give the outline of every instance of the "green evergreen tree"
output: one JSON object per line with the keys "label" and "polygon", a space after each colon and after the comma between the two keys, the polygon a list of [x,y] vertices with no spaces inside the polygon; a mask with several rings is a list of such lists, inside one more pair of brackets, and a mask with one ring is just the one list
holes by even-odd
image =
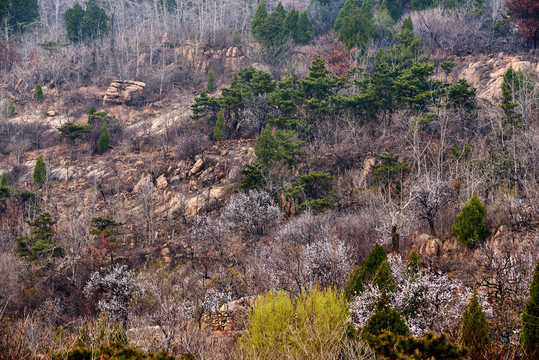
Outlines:
{"label": "green evergreen tree", "polygon": [[12,5],[10,10],[12,27],[13,25],[16,30],[23,30],[25,26],[29,25],[35,21],[39,18],[39,6],[37,0],[16,0],[11,2]]}
{"label": "green evergreen tree", "polygon": [[83,39],[94,38],[101,34],[107,34],[110,30],[110,18],[103,9],[98,6],[97,0],[87,0],[86,3],[86,9],[84,15],[81,20],[80,24],[81,28],[81,32]]}
{"label": "green evergreen tree", "polygon": [[309,43],[312,39],[313,31],[308,18],[307,12],[305,10],[299,14],[297,25],[297,30],[296,35],[293,40],[298,44],[304,45]]}
{"label": "green evergreen tree", "polygon": [[537,260],[534,271],[532,283],[531,283],[529,292],[530,296],[529,300],[526,302],[522,316],[523,326],[521,336],[521,344],[525,347],[532,349],[534,351],[539,351],[539,260]]}
{"label": "green evergreen tree", "polygon": [[387,255],[385,250],[380,244],[376,244],[367,258],[363,261],[361,266],[353,270],[350,274],[344,289],[345,296],[349,299],[362,292],[364,288],[364,284],[371,281],[383,262],[387,260]]}
{"label": "green evergreen tree", "polygon": [[110,135],[108,129],[107,122],[104,122],[102,127],[101,130],[101,134],[98,140],[97,146],[97,150],[99,154],[103,154],[109,147],[110,143]]}
{"label": "green evergreen tree", "polygon": [[423,10],[428,8],[433,7],[438,4],[438,1],[436,0],[411,0],[410,2],[412,10]]}
{"label": "green evergreen tree", "polygon": [[394,289],[393,275],[387,260],[384,260],[377,270],[372,281],[373,284],[378,286],[379,289]]}
{"label": "green evergreen tree", "polygon": [[463,207],[456,218],[456,223],[453,228],[453,232],[459,243],[472,248],[481,242],[486,239],[487,233],[485,214],[486,211],[484,206],[475,194]]}
{"label": "green evergreen tree", "polygon": [[224,120],[223,110],[221,109],[218,114],[217,116],[217,120],[214,129],[214,135],[215,139],[219,142],[223,141],[226,137],[226,126]]}
{"label": "green evergreen tree", "polygon": [[258,40],[261,34],[261,30],[265,25],[266,20],[267,16],[268,16],[266,7],[265,2],[264,0],[261,0],[258,5],[257,9],[254,15],[253,19],[251,23],[251,32],[254,38]]}
{"label": "green evergreen tree", "polygon": [[2,26],[4,25],[4,21],[9,17],[10,9],[10,7],[9,0],[0,0],[0,25]]}
{"label": "green evergreen tree", "polygon": [[8,98],[3,105],[3,115],[7,118],[11,117],[15,112],[15,107],[11,98]]}
{"label": "green evergreen tree", "polygon": [[293,7],[287,14],[284,23],[284,29],[286,34],[291,37],[296,41],[298,34],[298,25],[299,13]]}
{"label": "green evergreen tree", "polygon": [[475,291],[462,315],[462,323],[459,335],[459,343],[469,348],[472,356],[478,355],[480,350],[490,343],[488,328],[483,311],[483,307],[479,305],[477,291]]}
{"label": "green evergreen tree", "polygon": [[118,230],[119,227],[125,225],[125,223],[116,221],[111,218],[99,217],[93,217],[91,220],[91,227],[90,234],[97,236],[104,235],[109,241],[114,242],[118,242],[117,236],[123,235],[125,233]]}
{"label": "green evergreen tree", "polygon": [[44,97],[43,89],[42,88],[40,84],[41,83],[37,83],[35,88],[34,90],[33,97],[34,101],[39,102],[43,101]]}
{"label": "green evergreen tree", "polygon": [[79,3],[76,3],[73,7],[66,10],[64,16],[66,27],[68,39],[73,42],[78,42],[83,39],[81,25],[82,18],[84,17],[85,11]]}
{"label": "green evergreen tree", "polygon": [[7,176],[5,172],[4,171],[0,179],[0,187],[6,188],[7,186],[8,188]]}
{"label": "green evergreen tree", "polygon": [[33,179],[35,187],[39,188],[44,185],[47,179],[47,172],[45,163],[41,155],[40,155],[37,160],[34,168],[33,175]]}
{"label": "green evergreen tree", "polygon": [[247,164],[245,168],[239,171],[244,177],[240,183],[240,187],[245,190],[253,189],[257,188],[262,189],[265,187],[265,181],[269,174],[268,168],[262,164],[258,161],[252,164]]}
{"label": "green evergreen tree", "polygon": [[216,83],[216,79],[215,74],[212,67],[211,66],[207,74],[207,86],[206,86],[208,93],[212,93],[215,89]]}
{"label": "green evergreen tree", "polygon": [[82,137],[90,132],[91,128],[90,124],[76,124],[72,122],[65,122],[58,130],[60,136],[69,139],[72,143],[77,139]]}
{"label": "green evergreen tree", "polygon": [[401,0],[383,0],[382,3],[381,7],[384,6],[387,10],[393,21],[395,22],[399,20],[402,14]]}
{"label": "green evergreen tree", "polygon": [[258,139],[255,144],[254,150],[258,160],[260,164],[271,168],[274,162],[278,157],[278,145],[274,135],[273,134],[273,130],[271,126],[267,125],[260,135]]}
{"label": "green evergreen tree", "polygon": [[17,243],[16,253],[20,256],[27,257],[32,261],[36,261],[56,257],[63,257],[66,252],[52,239],[56,233],[53,228],[56,223],[48,212],[46,212],[41,214],[32,221],[26,220],[25,222],[30,226],[36,228],[30,232],[30,233],[16,239]]}
{"label": "green evergreen tree", "polygon": [[338,35],[339,39],[349,48],[365,45],[370,40],[374,34],[374,29],[372,9],[372,5],[370,0],[365,0],[360,10],[355,4],[346,12],[340,20]]}
{"label": "green evergreen tree", "polygon": [[352,7],[356,6],[357,7],[356,1],[352,0],[346,0],[346,1],[336,17],[334,24],[334,29],[337,34],[340,30],[342,25],[342,19],[349,14],[352,8]]}
{"label": "green evergreen tree", "polygon": [[214,97],[208,96],[206,92],[201,92],[199,97],[195,98],[195,102],[191,106],[192,113],[191,118],[196,119],[194,120],[200,119],[210,114],[210,121],[216,119],[217,114],[221,107],[221,100]]}
{"label": "green evergreen tree", "polygon": [[383,290],[382,295],[378,302],[374,311],[363,329],[362,334],[365,339],[370,343],[385,330],[397,335],[407,336],[410,335],[410,331],[400,312],[389,305],[387,295]]}
{"label": "green evergreen tree", "polygon": [[504,138],[510,139],[513,134],[519,131],[522,124],[522,115],[516,109],[518,106],[516,96],[519,92],[527,87],[529,92],[533,91],[533,85],[529,79],[521,70],[515,71],[511,66],[506,72],[503,79],[502,88],[502,100],[501,107],[504,112],[504,116],[502,120],[502,125],[504,132]]}
{"label": "green evergreen tree", "polygon": [[241,44],[242,36],[238,29],[234,29],[232,36],[232,43],[237,46]]}
{"label": "green evergreen tree", "polygon": [[273,13],[277,15],[278,18],[284,23],[287,13],[283,6],[281,2],[279,2],[276,8]]}
{"label": "green evergreen tree", "polygon": [[66,10],[64,16],[68,38],[74,42],[80,42],[85,40],[94,38],[101,34],[107,34],[110,30],[110,18],[104,10],[98,6],[98,2],[95,0],[86,0],[86,8],[84,11],[81,5],[77,3],[73,7]]}

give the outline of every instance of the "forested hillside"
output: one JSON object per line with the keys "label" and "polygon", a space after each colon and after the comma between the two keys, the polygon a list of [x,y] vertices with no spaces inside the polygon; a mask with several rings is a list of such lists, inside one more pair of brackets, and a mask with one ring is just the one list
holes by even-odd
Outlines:
{"label": "forested hillside", "polygon": [[0,359],[536,359],[539,354],[539,58],[539,2],[532,0],[225,0],[65,0],[0,0]]}

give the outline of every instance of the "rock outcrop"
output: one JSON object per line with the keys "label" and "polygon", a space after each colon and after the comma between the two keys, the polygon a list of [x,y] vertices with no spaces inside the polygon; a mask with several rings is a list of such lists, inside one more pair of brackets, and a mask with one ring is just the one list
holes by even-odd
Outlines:
{"label": "rock outcrop", "polygon": [[110,85],[104,97],[104,101],[107,102],[117,104],[123,104],[131,102],[135,96],[139,96],[146,84],[142,82],[127,80],[113,80]]}

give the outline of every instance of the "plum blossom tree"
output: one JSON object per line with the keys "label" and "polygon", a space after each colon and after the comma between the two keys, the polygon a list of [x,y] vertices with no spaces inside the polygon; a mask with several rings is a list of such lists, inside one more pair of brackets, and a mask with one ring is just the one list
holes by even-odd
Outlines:
{"label": "plum blossom tree", "polygon": [[124,328],[126,328],[129,314],[130,302],[141,289],[139,288],[134,280],[134,274],[128,270],[127,265],[121,265],[117,264],[107,273],[102,275],[98,272],[94,272],[83,289],[85,296],[100,295],[101,299],[98,302],[98,309],[102,312],[107,312],[117,319],[122,321]]}
{"label": "plum blossom tree", "polygon": [[282,213],[278,206],[274,205],[269,194],[263,191],[251,190],[248,194],[244,193],[239,193],[229,201],[221,215],[224,220],[231,223],[236,227],[242,230],[247,235],[262,235],[266,234],[268,230],[277,224],[282,215]]}
{"label": "plum blossom tree", "polygon": [[[409,262],[404,262],[400,256],[396,255],[389,260],[395,286],[391,289],[385,289],[388,305],[402,313],[413,336],[418,337],[424,336],[428,331],[455,333],[455,324],[460,318],[463,310],[472,291],[463,285],[459,279],[451,280],[444,274],[434,273],[426,269],[415,271]],[[363,328],[376,308],[377,303],[382,295],[382,291],[377,285],[368,284],[360,294],[352,299],[350,307],[352,322],[356,328]],[[481,302],[487,312],[490,312],[490,307],[482,296]]]}

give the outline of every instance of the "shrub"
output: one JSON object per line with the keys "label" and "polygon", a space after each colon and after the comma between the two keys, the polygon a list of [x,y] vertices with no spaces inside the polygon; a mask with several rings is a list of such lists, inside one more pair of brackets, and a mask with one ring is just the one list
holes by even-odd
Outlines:
{"label": "shrub", "polygon": [[40,155],[37,160],[34,168],[33,175],[33,179],[35,187],[42,187],[45,183],[47,179],[47,172],[45,163],[43,160],[42,156]]}
{"label": "shrub", "polygon": [[101,154],[105,152],[109,147],[110,143],[110,135],[108,129],[106,121],[102,126],[101,130],[101,134],[98,140],[97,146],[97,150],[99,154]]}
{"label": "shrub", "polygon": [[[365,347],[362,352],[357,350],[362,344],[360,339],[350,336],[351,330],[349,326],[347,301],[343,295],[332,288],[321,290],[314,288],[308,294],[302,293],[295,304],[286,292],[269,292],[259,297],[251,314],[248,328],[239,341],[239,346],[248,359],[336,359],[336,354],[340,354],[339,359],[359,359],[358,354],[362,354],[367,358],[370,353]],[[353,355],[344,352],[353,346],[357,352]]]}
{"label": "shrub", "polygon": [[34,101],[39,102],[43,101],[44,97],[44,95],[42,87],[39,83],[37,83],[34,91],[33,96]]}
{"label": "shrub", "polygon": [[471,248],[475,247],[479,243],[486,239],[487,233],[485,214],[486,211],[484,206],[475,194],[463,207],[461,211],[456,218],[456,223],[453,228],[453,232],[458,241],[458,242]]}
{"label": "shrub", "polygon": [[539,350],[539,260],[537,260],[534,272],[533,279],[530,289],[530,298],[526,304],[522,316],[523,325],[521,337],[521,342],[523,346],[531,348],[534,350]]}
{"label": "shrub", "polygon": [[7,176],[5,172],[4,171],[0,179],[0,187],[8,187]]}

